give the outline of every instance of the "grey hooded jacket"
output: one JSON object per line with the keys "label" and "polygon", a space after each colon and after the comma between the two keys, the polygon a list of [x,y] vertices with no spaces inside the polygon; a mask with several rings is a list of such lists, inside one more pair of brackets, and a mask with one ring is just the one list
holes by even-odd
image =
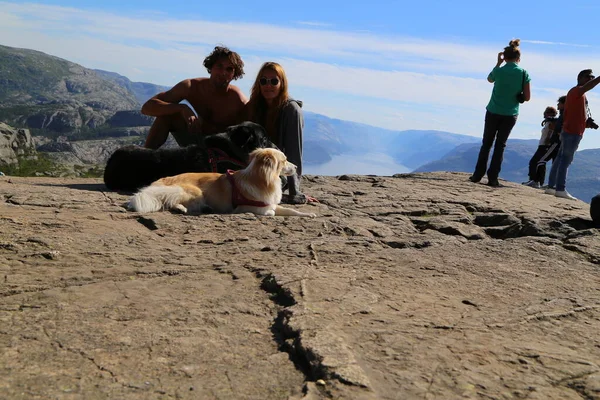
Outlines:
{"label": "grey hooded jacket", "polygon": [[279,136],[276,144],[286,155],[289,161],[297,166],[297,176],[292,176],[288,177],[288,186],[290,196],[301,195],[300,186],[300,179],[302,175],[302,149],[304,121],[302,110],[302,102],[293,99],[289,99],[280,112],[277,123]]}

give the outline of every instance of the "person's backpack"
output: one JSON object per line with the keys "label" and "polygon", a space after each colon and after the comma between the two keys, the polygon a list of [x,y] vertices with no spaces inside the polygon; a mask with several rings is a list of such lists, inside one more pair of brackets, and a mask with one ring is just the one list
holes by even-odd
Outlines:
{"label": "person's backpack", "polygon": [[592,219],[596,226],[600,227],[600,194],[598,194],[592,198],[590,206],[590,215]]}

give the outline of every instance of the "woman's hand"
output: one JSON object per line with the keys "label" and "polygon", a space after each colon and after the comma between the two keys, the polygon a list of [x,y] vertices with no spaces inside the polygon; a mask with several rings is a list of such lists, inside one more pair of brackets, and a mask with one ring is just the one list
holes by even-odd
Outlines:
{"label": "woman's hand", "polygon": [[495,66],[499,67],[504,61],[504,52],[502,51],[503,52],[499,52],[497,58],[497,65]]}

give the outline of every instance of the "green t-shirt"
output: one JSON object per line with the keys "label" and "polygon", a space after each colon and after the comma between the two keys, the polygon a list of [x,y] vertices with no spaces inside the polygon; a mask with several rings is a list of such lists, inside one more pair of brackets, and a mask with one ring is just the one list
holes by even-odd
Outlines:
{"label": "green t-shirt", "polygon": [[501,67],[495,67],[490,73],[488,78],[494,82],[494,86],[491,98],[486,108],[490,112],[496,114],[509,116],[518,115],[519,111],[519,103],[516,96],[522,91],[524,82],[531,82],[529,74],[515,62],[509,62]]}

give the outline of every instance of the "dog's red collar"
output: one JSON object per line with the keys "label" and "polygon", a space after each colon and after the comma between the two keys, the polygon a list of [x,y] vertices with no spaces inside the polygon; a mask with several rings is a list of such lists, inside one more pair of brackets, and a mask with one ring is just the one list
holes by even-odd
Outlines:
{"label": "dog's red collar", "polygon": [[233,175],[234,171],[232,170],[227,170],[226,175],[230,182],[232,189],[232,204],[234,208],[241,205],[245,205],[259,207],[265,207],[269,206],[269,204],[262,202],[257,201],[248,199],[240,193],[235,183]]}

